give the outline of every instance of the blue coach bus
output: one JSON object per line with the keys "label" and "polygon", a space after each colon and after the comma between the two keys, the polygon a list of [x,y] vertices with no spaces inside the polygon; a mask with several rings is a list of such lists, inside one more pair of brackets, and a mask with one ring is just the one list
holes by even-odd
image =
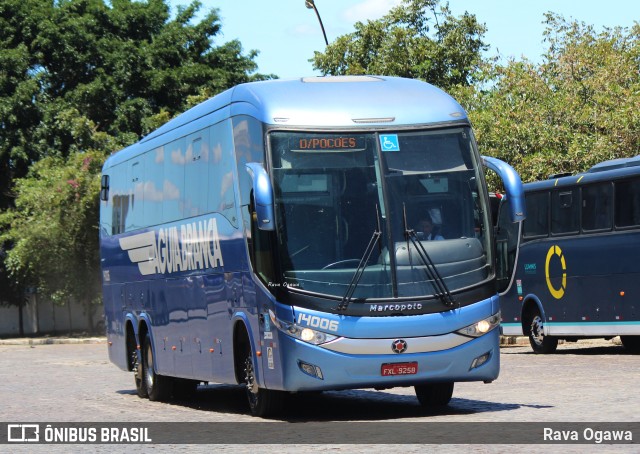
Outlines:
{"label": "blue coach bus", "polygon": [[559,339],[574,341],[584,338],[609,338],[620,336],[624,347],[635,352],[640,351],[640,287],[636,285],[640,274],[640,157],[602,162],[584,173],[571,176],[553,176],[548,180],[524,185],[528,217],[523,223],[512,224],[505,213],[501,213],[498,223],[498,276],[503,321],[502,330],[505,335],[527,335],[535,353],[550,353],[556,350]]}
{"label": "blue coach bus", "polygon": [[[447,405],[456,381],[493,381],[499,374],[499,305],[496,290],[494,240],[482,163],[504,177],[512,199],[514,221],[523,217],[521,181],[512,168],[498,160],[479,156],[466,113],[449,95],[424,82],[397,78],[363,76],[311,78],[243,84],[224,92],[182,114],[133,145],[109,157],[103,168],[100,223],[103,291],[110,360],[134,376],[138,394],[156,401],[193,391],[199,382],[245,384],[251,413],[263,417],[281,410],[284,392],[413,386],[422,405]],[[443,240],[430,242],[415,227],[427,217]]]}

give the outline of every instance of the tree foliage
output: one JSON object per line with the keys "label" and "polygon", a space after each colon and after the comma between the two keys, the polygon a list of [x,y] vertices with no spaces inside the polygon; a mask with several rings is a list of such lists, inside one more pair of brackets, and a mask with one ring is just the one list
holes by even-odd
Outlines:
{"label": "tree foliage", "polygon": [[473,15],[466,13],[459,17],[453,17],[446,3],[441,5],[439,0],[403,0],[402,4],[392,9],[389,13],[379,20],[356,23],[354,32],[341,36],[328,46],[324,53],[316,52],[312,60],[314,68],[331,75],[375,74],[399,76],[424,80],[446,89],[459,84],[468,85],[473,81],[473,76],[482,60],[481,52],[489,47],[482,40],[486,29]]}
{"label": "tree foliage", "polygon": [[[95,146],[92,133],[81,125],[91,122],[97,131],[107,133],[125,145],[148,133],[155,124],[150,118],[164,111],[171,116],[188,108],[187,99],[205,89],[212,95],[234,85],[264,76],[251,74],[255,69],[255,50],[244,56],[240,42],[233,41],[217,46],[212,45],[221,28],[217,10],[213,9],[198,22],[193,22],[201,4],[197,1],[186,7],[180,7],[173,18],[166,0],[135,1],[131,0],[7,0],[0,3],[0,126],[0,168],[10,179],[3,179],[0,189],[0,209],[11,205],[11,197],[6,197],[13,178],[23,177],[32,163],[45,156],[66,156]],[[78,128],[88,133],[79,136]]]}
{"label": "tree foliage", "polygon": [[214,95],[236,84],[269,77],[254,73],[256,50],[245,54],[239,41],[215,45],[221,26],[217,10],[213,9],[196,21],[201,4],[195,1],[171,14],[168,0],[3,0],[0,4],[0,176],[0,296],[16,302],[24,285],[36,286],[53,298],[75,297],[86,302],[98,296],[97,215],[99,169],[106,155],[137,140],[179,112],[186,110],[197,97]]}
{"label": "tree foliage", "polygon": [[634,156],[640,148],[640,80],[640,25],[636,24],[632,29],[613,28],[598,32],[591,26],[574,21],[567,21],[560,16],[549,13],[546,17],[545,39],[548,44],[548,50],[541,65],[525,60],[485,66],[483,75],[485,83],[458,89],[454,94],[468,108],[483,153],[499,157],[512,164],[526,181],[545,179],[551,174],[562,172],[574,173],[584,171],[596,163],[609,159]]}
{"label": "tree foliage", "polygon": [[401,76],[425,80],[450,92],[465,106],[473,123],[482,152],[504,159],[515,167],[526,181],[542,179],[559,172],[580,172],[603,160],[636,155],[640,147],[640,62],[640,24],[630,28],[606,28],[599,32],[592,26],[550,13],[545,14],[546,29],[543,37],[549,48],[540,64],[526,59],[500,63],[497,59],[483,58],[485,27],[477,22],[474,15],[466,13],[459,17],[452,17],[447,4],[441,5],[438,0],[405,0],[380,20],[356,24],[354,32],[340,37],[328,46],[324,53],[315,52],[313,66],[326,74],[338,75],[363,73]]}
{"label": "tree foliage", "polygon": [[98,197],[101,167],[104,160],[104,153],[97,151],[72,154],[68,159],[52,156],[44,158],[33,165],[27,178],[19,179],[16,184],[16,208],[0,215],[0,222],[11,228],[6,229],[2,239],[13,244],[6,261],[6,266],[27,281],[37,283],[40,291],[54,300],[63,302],[71,297],[78,301],[91,302],[100,296],[98,232],[97,224],[99,204]]}

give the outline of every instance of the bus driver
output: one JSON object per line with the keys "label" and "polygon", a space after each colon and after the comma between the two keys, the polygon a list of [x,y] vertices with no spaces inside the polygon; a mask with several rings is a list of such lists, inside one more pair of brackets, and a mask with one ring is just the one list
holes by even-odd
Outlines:
{"label": "bus driver", "polygon": [[434,231],[433,223],[430,217],[425,217],[419,222],[418,237],[419,239],[427,241],[436,240],[444,240],[444,237],[438,233],[436,228]]}

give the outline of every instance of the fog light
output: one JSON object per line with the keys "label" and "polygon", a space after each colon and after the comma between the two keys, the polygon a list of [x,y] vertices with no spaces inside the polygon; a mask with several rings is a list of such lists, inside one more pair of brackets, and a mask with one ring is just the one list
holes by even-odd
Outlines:
{"label": "fog light", "polygon": [[315,378],[317,378],[323,380],[323,375],[321,369],[317,366],[298,360],[298,365],[301,371],[306,374]]}
{"label": "fog light", "polygon": [[491,356],[491,352],[487,352],[482,355],[474,359],[472,362],[469,370],[472,370],[481,366],[487,362],[488,362]]}

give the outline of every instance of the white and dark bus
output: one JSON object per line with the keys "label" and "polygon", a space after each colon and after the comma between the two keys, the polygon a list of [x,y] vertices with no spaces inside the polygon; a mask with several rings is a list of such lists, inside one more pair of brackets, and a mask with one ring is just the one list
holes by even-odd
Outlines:
{"label": "white and dark bus", "polygon": [[640,232],[640,157],[602,162],[581,175],[554,176],[548,180],[524,185],[528,216],[524,222],[516,224],[510,223],[506,212],[501,213],[498,222],[498,278],[503,319],[502,330],[505,335],[527,335],[535,353],[549,353],[555,351],[559,339],[570,341],[586,338],[612,338],[619,335],[624,346],[635,352],[640,351],[640,285]]}

